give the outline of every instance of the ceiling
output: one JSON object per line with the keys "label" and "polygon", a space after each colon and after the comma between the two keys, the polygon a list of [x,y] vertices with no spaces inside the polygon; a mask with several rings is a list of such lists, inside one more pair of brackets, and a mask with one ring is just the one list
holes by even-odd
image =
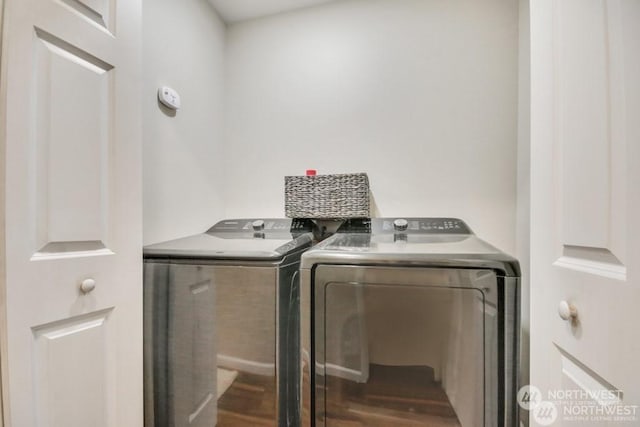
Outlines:
{"label": "ceiling", "polygon": [[330,2],[336,0],[209,0],[225,22],[235,22],[264,16],[307,7],[310,6]]}

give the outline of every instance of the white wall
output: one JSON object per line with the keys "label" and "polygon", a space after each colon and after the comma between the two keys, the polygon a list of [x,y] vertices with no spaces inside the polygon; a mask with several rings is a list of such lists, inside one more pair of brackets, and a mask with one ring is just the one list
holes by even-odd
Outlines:
{"label": "white wall", "polygon": [[289,13],[230,25],[227,34],[227,74],[224,202],[227,216],[283,216],[283,177],[315,167],[321,173],[368,172],[379,216],[457,216],[465,219],[478,234],[513,254],[515,247],[518,2],[507,0],[347,0]]}
{"label": "white wall", "polygon": [[[143,68],[144,230],[144,244],[201,232],[223,217],[221,184],[223,160],[221,150],[222,145],[225,27],[207,0],[143,0]],[[169,85],[178,91],[182,99],[182,109],[173,116],[158,105],[156,91],[160,85]]]}

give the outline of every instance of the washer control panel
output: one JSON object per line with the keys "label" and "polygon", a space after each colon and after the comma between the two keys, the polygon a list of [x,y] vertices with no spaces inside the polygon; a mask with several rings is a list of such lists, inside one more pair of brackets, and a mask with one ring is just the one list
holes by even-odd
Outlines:
{"label": "washer control panel", "polygon": [[313,225],[310,219],[290,219],[282,218],[270,219],[266,218],[264,219],[232,219],[220,221],[209,229],[208,232],[234,232],[238,233],[251,232],[294,232],[298,233],[311,232]]}

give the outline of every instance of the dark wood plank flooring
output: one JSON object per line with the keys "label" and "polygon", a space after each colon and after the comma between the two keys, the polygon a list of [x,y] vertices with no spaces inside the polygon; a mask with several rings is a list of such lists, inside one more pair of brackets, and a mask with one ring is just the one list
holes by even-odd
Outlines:
{"label": "dark wood plank flooring", "polygon": [[[362,384],[331,376],[327,377],[326,426],[331,427],[418,427],[460,427],[460,424],[448,399],[440,384],[434,380],[432,368],[422,366],[396,367],[376,365],[370,365],[369,382]],[[218,427],[276,426],[275,383],[273,378],[241,373],[218,402]]]}
{"label": "dark wood plank flooring", "polygon": [[371,364],[369,381],[363,384],[335,377],[327,377],[328,398],[326,405],[327,426],[336,427],[357,427],[364,426],[377,427],[400,426],[459,427],[461,426],[447,396],[439,383],[434,380],[432,368],[421,366],[384,366]]}
{"label": "dark wood plank flooring", "polygon": [[234,382],[218,401],[218,420],[217,427],[239,427],[262,426],[276,426],[276,399],[275,378],[271,377],[255,375],[239,372]]}

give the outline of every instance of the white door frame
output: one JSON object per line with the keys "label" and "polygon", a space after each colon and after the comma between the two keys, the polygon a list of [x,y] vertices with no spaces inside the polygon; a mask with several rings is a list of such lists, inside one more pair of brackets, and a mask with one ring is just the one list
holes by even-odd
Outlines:
{"label": "white door frame", "polygon": [[[5,248],[4,224],[5,200],[5,141],[6,117],[5,113],[6,103],[6,65],[3,59],[4,43],[4,18],[5,0],[0,0],[0,248]],[[6,314],[5,309],[6,301],[5,294],[6,290],[5,275],[5,260],[4,256],[0,256],[0,427],[4,427],[7,414],[4,396],[6,396],[7,384],[5,380],[7,369],[6,363],[7,359],[6,322]]]}

